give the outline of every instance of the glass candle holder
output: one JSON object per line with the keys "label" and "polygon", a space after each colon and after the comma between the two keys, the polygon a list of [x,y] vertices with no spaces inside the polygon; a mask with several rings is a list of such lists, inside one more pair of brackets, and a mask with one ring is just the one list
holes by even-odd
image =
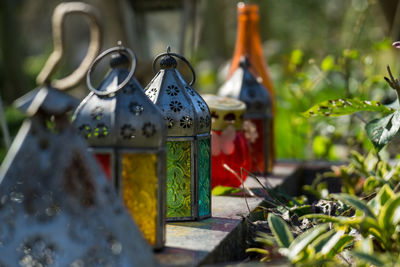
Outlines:
{"label": "glass candle holder", "polygon": [[230,98],[224,97],[220,97],[213,95],[204,95],[203,97],[207,103],[210,109],[212,121],[211,131],[212,139],[211,144],[212,184],[212,188],[219,185],[233,187],[239,187],[247,177],[247,172],[241,169],[249,170],[251,165],[248,143],[243,132],[243,114],[246,107],[244,102]]}

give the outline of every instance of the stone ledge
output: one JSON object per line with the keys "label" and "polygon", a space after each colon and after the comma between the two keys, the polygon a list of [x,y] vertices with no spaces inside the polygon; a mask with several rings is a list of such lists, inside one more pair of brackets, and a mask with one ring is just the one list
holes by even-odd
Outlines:
{"label": "stone ledge", "polygon": [[[200,221],[167,223],[166,239],[166,247],[161,251],[156,253],[156,256],[162,266],[196,266],[206,264],[212,264],[226,262],[241,261],[246,257],[245,253],[246,245],[245,238],[247,235],[247,227],[242,218],[248,215],[249,211],[244,197],[236,196],[212,196],[212,218],[207,219]],[[264,185],[267,184],[274,187],[279,185],[289,177],[296,175],[298,164],[292,163],[281,163],[276,166],[272,175],[258,178]],[[252,211],[262,201],[263,197],[247,197],[248,206]],[[261,185],[253,178],[249,177],[245,183],[247,187],[261,191]]]}

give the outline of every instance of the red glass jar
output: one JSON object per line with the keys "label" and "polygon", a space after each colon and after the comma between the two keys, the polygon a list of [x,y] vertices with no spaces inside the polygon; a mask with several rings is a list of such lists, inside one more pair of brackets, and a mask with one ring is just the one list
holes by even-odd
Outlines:
{"label": "red glass jar", "polygon": [[243,128],[243,114],[246,107],[244,102],[230,98],[224,97],[219,97],[212,95],[204,95],[203,97],[210,109],[212,121],[211,157],[212,175],[212,188],[218,185],[233,187],[239,187],[247,177],[247,172],[240,169],[250,170],[251,164],[248,143],[244,135]]}

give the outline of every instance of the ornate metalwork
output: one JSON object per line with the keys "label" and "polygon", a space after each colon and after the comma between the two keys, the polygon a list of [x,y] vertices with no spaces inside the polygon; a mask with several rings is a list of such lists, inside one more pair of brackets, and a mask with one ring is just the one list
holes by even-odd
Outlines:
{"label": "ornate metalwork", "polygon": [[[176,54],[169,51],[156,57],[153,64],[153,70],[157,61],[160,57],[160,70],[149,84],[145,88],[146,95],[162,110],[167,128],[167,220],[171,221],[178,220],[191,220],[205,218],[211,216],[210,202],[211,202],[211,196],[210,192],[211,188],[210,166],[200,166],[200,162],[197,159],[200,154],[200,150],[199,139],[210,140],[210,131],[211,127],[210,114],[207,105],[201,97],[191,86],[195,80],[194,70],[186,59]],[[177,62],[174,57],[176,57],[187,63],[193,74],[193,79],[189,84],[185,81],[177,70]],[[200,184],[198,179],[204,179]],[[208,191],[208,195],[202,192]]]}
{"label": "ornate metalwork", "polygon": [[[110,63],[111,70],[98,88],[89,88],[93,91],[81,103],[75,112],[74,125],[86,125],[80,132],[87,135],[85,131],[86,127],[92,128],[92,136],[102,138],[87,138],[91,150],[95,155],[104,154],[113,155],[112,167],[110,161],[103,161],[99,160],[104,170],[109,171],[112,181],[116,186],[130,212],[147,239],[154,248],[161,248],[165,241],[165,194],[166,156],[165,152],[166,132],[165,120],[158,107],[153,104],[145,94],[141,86],[133,75],[134,71],[134,53],[121,46],[109,49],[101,54],[92,65],[93,68],[103,56],[113,53]],[[99,120],[91,120],[90,113],[93,107],[101,107],[103,114]],[[150,161],[145,164],[138,164],[148,157],[155,159],[157,168],[153,170],[147,169]],[[148,201],[141,197],[151,195],[153,199],[152,205],[137,204]],[[151,90],[151,94],[156,94],[158,90]],[[90,81],[90,70],[86,80]],[[129,189],[133,184],[138,187]],[[149,217],[143,218],[147,213]],[[142,222],[149,220],[147,224]],[[127,70],[130,64],[131,69]]]}

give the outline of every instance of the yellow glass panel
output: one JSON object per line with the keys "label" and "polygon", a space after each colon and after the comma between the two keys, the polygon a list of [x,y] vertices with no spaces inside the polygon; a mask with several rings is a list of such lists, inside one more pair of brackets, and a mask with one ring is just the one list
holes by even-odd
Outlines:
{"label": "yellow glass panel", "polygon": [[158,184],[156,168],[157,164],[157,156],[154,154],[123,154],[122,159],[122,194],[125,205],[133,217],[144,236],[151,245],[156,245],[157,228],[157,202],[158,198],[157,194]]}

